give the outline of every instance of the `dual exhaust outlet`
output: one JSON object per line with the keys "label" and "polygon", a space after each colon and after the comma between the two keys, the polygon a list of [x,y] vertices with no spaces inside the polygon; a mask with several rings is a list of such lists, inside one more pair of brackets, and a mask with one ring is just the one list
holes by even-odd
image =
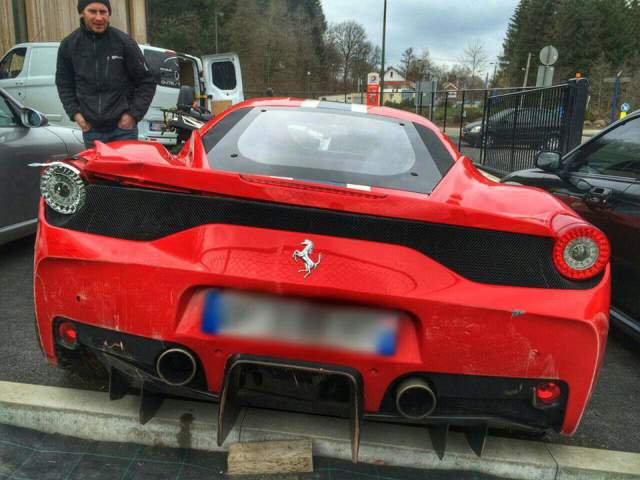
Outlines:
{"label": "dual exhaust outlet", "polygon": [[396,409],[403,417],[416,420],[424,418],[428,416],[435,410],[437,403],[436,395],[425,379],[418,377],[408,377],[401,381],[396,388],[395,397],[395,403]]}
{"label": "dual exhaust outlet", "polygon": [[[436,395],[425,379],[418,377],[407,377],[398,384],[395,394],[395,404],[397,412],[407,419],[421,419],[427,417],[435,410],[437,403]],[[156,362],[156,371],[161,380],[172,386],[183,386],[194,380],[197,370],[197,362],[193,354],[183,348],[170,348],[161,353]]]}
{"label": "dual exhaust outlet", "polygon": [[197,362],[193,354],[186,350],[181,348],[170,348],[161,353],[156,360],[156,371],[161,380],[167,384],[173,386],[184,386],[193,380],[196,374],[197,368]]}

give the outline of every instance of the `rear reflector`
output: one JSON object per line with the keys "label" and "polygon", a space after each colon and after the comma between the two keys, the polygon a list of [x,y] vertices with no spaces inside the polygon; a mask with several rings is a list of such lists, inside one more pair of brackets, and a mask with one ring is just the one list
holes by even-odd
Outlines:
{"label": "rear reflector", "polygon": [[65,321],[58,324],[58,335],[59,343],[64,347],[72,349],[77,347],[77,331],[75,325],[71,322]]}
{"label": "rear reflector", "polygon": [[535,395],[537,400],[541,403],[545,405],[550,405],[556,402],[560,397],[562,393],[561,389],[559,385],[553,382],[543,382],[536,385],[535,390]]}

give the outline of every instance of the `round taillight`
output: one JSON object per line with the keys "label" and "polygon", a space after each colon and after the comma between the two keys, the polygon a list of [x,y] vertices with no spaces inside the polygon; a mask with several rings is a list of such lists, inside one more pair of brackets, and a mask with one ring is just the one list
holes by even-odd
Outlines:
{"label": "round taillight", "polygon": [[76,348],[78,341],[77,331],[76,326],[71,322],[65,321],[58,324],[58,337],[62,345],[68,348]]}
{"label": "round taillight", "polygon": [[561,389],[559,385],[553,382],[543,382],[536,385],[535,390],[536,399],[540,402],[545,405],[550,405],[556,402],[560,397],[562,393]]}
{"label": "round taillight", "polygon": [[559,272],[565,277],[578,280],[591,278],[601,272],[609,261],[610,253],[609,243],[605,235],[599,230],[593,227],[585,226],[570,229],[556,240],[553,251],[553,257],[554,263]]}

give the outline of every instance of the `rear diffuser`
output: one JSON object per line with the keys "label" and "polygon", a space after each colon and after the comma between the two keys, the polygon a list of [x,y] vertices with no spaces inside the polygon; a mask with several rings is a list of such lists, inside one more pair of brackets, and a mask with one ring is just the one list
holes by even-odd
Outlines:
{"label": "rear diffuser", "polygon": [[327,415],[348,418],[351,437],[352,461],[357,462],[363,415],[362,380],[358,371],[348,367],[278,359],[248,355],[237,355],[228,360],[221,394],[217,435],[217,444],[221,446],[233,428],[243,407],[249,406]]}

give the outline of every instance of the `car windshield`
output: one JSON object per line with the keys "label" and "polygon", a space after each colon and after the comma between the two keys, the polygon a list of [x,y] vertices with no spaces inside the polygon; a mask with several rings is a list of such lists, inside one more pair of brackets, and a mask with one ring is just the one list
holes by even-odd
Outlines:
{"label": "car windshield", "polygon": [[[428,193],[442,177],[433,156],[438,155],[451,163],[453,159],[444,148],[430,150],[420,136],[432,134],[435,144],[439,140],[430,132],[420,132],[412,123],[376,116],[329,108],[310,109],[270,108],[253,110],[233,126],[207,153],[212,168],[256,174],[286,177],[337,184],[353,184],[384,187]],[[216,129],[226,128],[222,125],[213,127],[208,135],[216,135]]]}

